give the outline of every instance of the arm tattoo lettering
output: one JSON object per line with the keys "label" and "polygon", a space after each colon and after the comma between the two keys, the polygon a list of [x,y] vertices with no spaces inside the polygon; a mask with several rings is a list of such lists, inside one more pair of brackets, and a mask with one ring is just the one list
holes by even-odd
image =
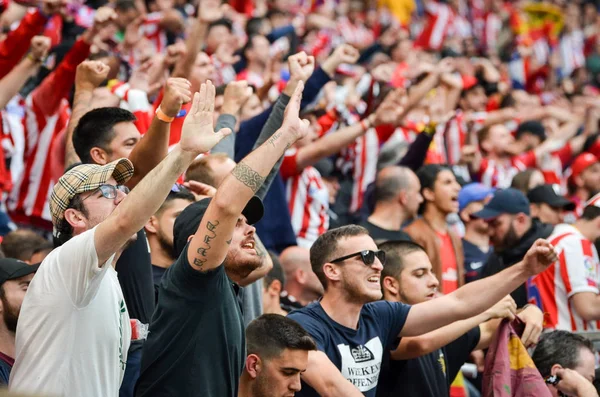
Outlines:
{"label": "arm tattoo lettering", "polygon": [[259,190],[265,179],[265,177],[263,177],[246,164],[240,161],[236,166],[232,172],[232,175],[241,182],[248,187],[255,193]]}
{"label": "arm tattoo lettering", "polygon": [[283,132],[283,130],[282,129],[278,129],[268,140],[268,141],[275,149],[276,145],[275,144],[278,139],[279,139]]}
{"label": "arm tattoo lettering", "polygon": [[206,227],[208,231],[205,235],[203,241],[205,246],[197,249],[197,252],[201,257],[194,258],[194,265],[200,268],[206,263],[207,259],[207,253],[211,246],[210,242],[216,237],[216,229],[220,222],[216,221],[212,222],[208,221]]}

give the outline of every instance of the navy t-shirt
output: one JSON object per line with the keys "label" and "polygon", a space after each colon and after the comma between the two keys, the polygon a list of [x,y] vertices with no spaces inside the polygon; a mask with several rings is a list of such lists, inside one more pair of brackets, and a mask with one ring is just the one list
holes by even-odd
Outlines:
{"label": "navy t-shirt", "polygon": [[464,258],[465,280],[468,283],[480,279],[485,265],[489,256],[492,251],[491,247],[488,252],[484,252],[476,245],[471,243],[463,238],[462,240],[464,253]]}
{"label": "navy t-shirt", "polygon": [[[301,309],[291,312],[288,316],[302,325],[312,337],[317,345],[318,350],[323,351],[342,374],[349,381],[366,396],[375,397],[384,351],[396,349],[399,339],[399,334],[406,321],[410,306],[396,302],[378,301],[364,305],[359,320],[358,329],[348,328],[332,320],[325,312],[319,302],[313,303]],[[303,381],[302,390],[295,395],[302,397],[320,396],[317,392]]]}
{"label": "navy t-shirt", "polygon": [[476,327],[449,344],[429,354],[411,360],[391,360],[389,354],[386,354],[376,397],[411,397],[415,396],[422,397],[448,397],[451,385],[463,365],[480,340],[480,327]]}

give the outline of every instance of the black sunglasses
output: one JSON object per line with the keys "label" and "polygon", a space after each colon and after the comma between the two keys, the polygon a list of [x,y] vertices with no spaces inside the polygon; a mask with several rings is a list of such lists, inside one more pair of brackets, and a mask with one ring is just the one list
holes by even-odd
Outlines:
{"label": "black sunglasses", "polygon": [[381,250],[377,251],[367,250],[362,251],[358,252],[330,261],[330,263],[337,263],[360,255],[362,260],[365,265],[370,266],[375,262],[375,257],[378,258],[382,265],[384,265],[386,260],[386,253]]}
{"label": "black sunglasses", "polygon": [[[104,198],[111,199],[115,199],[117,196],[117,190],[127,194],[131,191],[127,186],[122,185],[118,185],[102,184],[95,190],[99,190]],[[84,201],[93,195],[93,193],[86,197],[81,201]]]}

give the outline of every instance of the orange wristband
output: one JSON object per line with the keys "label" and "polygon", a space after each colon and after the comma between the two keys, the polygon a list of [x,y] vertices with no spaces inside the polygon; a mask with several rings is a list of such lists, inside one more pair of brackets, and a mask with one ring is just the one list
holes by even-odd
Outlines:
{"label": "orange wristband", "polygon": [[156,111],[156,117],[160,120],[167,123],[170,123],[174,121],[175,117],[170,117],[163,112],[159,106]]}

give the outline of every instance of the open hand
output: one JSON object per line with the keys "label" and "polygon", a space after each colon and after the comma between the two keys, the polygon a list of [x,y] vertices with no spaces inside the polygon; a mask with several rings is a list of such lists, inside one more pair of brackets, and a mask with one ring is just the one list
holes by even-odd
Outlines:
{"label": "open hand", "polygon": [[107,78],[110,68],[108,65],[100,61],[85,61],[78,65],[76,71],[75,84],[76,90],[92,90],[98,87]]}
{"label": "open hand", "polygon": [[189,190],[196,196],[196,200],[200,200],[204,197],[213,197],[216,193],[217,189],[210,185],[201,182],[191,180],[184,182],[184,186]]}
{"label": "open hand", "polygon": [[576,397],[583,396],[588,397],[599,396],[593,384],[588,380],[576,371],[574,370],[564,368],[556,369],[555,375],[561,378],[556,388],[566,395]]}
{"label": "open hand", "polygon": [[558,260],[557,252],[553,245],[548,241],[544,239],[538,239],[529,250],[526,254],[522,262],[526,274],[530,277],[540,273],[548,268],[552,264]]}
{"label": "open hand", "polygon": [[32,57],[36,60],[42,61],[46,57],[51,46],[51,39],[47,37],[39,35],[41,36],[34,36],[31,41],[30,52]]}
{"label": "open hand", "polygon": [[169,78],[166,83],[164,96],[160,105],[161,110],[169,117],[176,117],[181,109],[182,104],[190,102],[192,98],[191,87],[191,83],[187,80],[183,78]]}
{"label": "open hand", "polygon": [[183,124],[181,138],[179,144],[182,150],[196,155],[210,151],[217,143],[232,132],[230,128],[224,128],[217,132],[214,132],[213,125],[213,117],[215,97],[215,87],[209,79],[207,82],[202,84],[199,92],[195,93],[192,101],[192,105],[189,113],[186,117]]}
{"label": "open hand", "polygon": [[292,136],[292,143],[294,143],[307,135],[310,123],[306,119],[301,120],[299,117],[300,106],[302,98],[302,94],[304,87],[304,83],[300,80],[284,112],[284,118],[281,129]]}

